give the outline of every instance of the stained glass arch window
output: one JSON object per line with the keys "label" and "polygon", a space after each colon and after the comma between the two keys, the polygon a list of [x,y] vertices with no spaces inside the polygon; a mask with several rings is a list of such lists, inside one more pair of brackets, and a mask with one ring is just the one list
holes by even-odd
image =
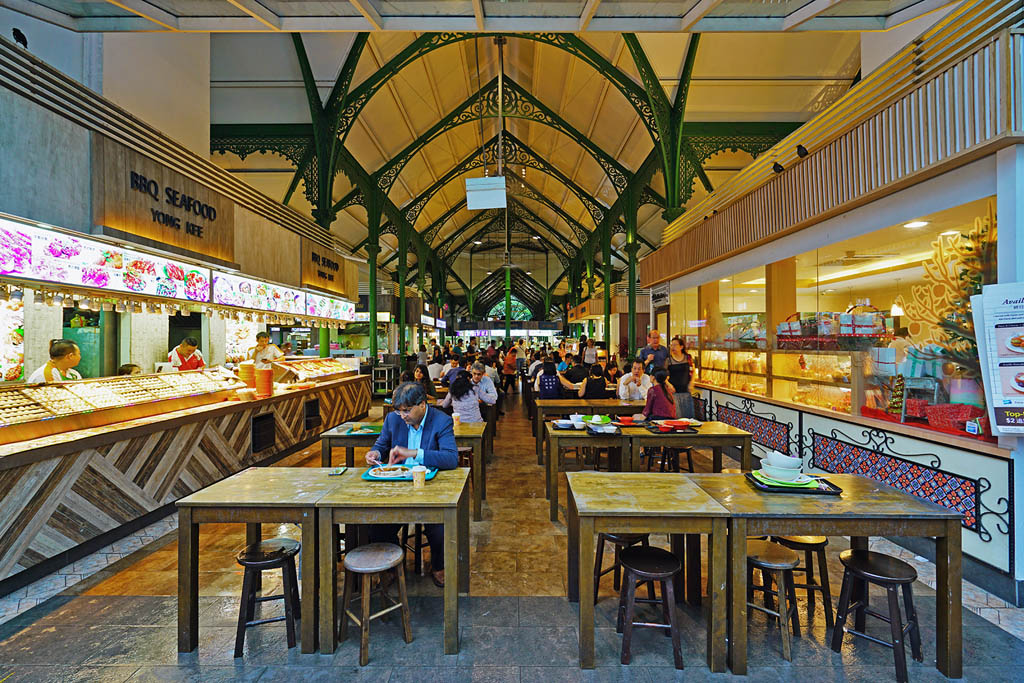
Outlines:
{"label": "stained glass arch window", "polygon": [[[524,321],[532,319],[532,314],[529,308],[514,295],[511,295],[511,320]],[[505,319],[505,305],[504,298],[494,305],[488,314],[488,318],[494,318]]]}

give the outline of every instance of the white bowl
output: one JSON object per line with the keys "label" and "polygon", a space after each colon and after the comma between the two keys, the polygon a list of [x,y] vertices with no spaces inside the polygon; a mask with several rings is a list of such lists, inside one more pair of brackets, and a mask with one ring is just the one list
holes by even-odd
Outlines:
{"label": "white bowl", "polygon": [[773,467],[791,469],[800,469],[803,463],[801,458],[791,457],[787,456],[776,451],[772,451],[764,458],[764,462]]}
{"label": "white bowl", "polygon": [[773,479],[781,481],[792,481],[798,478],[801,473],[800,468],[781,468],[768,465],[762,464],[762,470],[764,474]]}
{"label": "white bowl", "polygon": [[562,419],[558,419],[553,421],[557,426],[563,428],[567,428],[574,427],[575,423],[570,420]]}
{"label": "white bowl", "polygon": [[578,422],[573,422],[573,425],[575,429],[580,430],[584,430],[586,429],[586,425],[584,422],[580,421]]}
{"label": "white bowl", "polygon": [[569,417],[570,420],[575,423],[579,423],[583,422],[583,421],[586,416],[582,414],[571,414]]}

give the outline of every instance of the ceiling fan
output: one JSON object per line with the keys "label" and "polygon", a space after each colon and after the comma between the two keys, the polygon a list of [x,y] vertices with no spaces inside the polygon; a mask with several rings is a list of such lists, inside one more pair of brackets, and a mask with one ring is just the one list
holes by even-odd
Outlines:
{"label": "ceiling fan", "polygon": [[872,261],[884,259],[895,258],[899,254],[888,253],[866,254],[858,254],[853,250],[847,250],[843,256],[819,264],[820,267],[857,265]]}

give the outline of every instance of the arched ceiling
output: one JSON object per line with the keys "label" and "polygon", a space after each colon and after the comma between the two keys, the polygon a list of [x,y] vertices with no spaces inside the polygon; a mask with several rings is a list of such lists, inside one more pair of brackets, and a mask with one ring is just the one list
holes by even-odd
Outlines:
{"label": "arched ceiling", "polygon": [[[689,52],[691,59],[681,130],[692,156],[684,157],[680,206],[694,203],[749,162],[753,151],[762,150],[846,92],[857,77],[860,59],[857,34],[705,34],[697,44],[691,35],[587,33],[548,43],[537,37],[509,36],[505,48],[505,155],[515,222],[524,234],[512,236],[512,260],[545,288],[559,282],[553,293],[565,293],[567,285],[556,249],[571,259],[619,197],[624,177],[632,177],[656,150],[650,124],[659,101],[649,94],[661,87],[663,101],[673,106]],[[374,33],[368,35],[306,34],[300,40],[321,102],[327,102],[343,68],[362,46],[351,72],[348,107],[359,111],[341,124],[345,152],[378,187],[384,186],[397,218],[406,217],[424,241],[450,262],[449,290],[458,295],[481,282],[501,264],[504,248],[477,250],[470,265],[471,242],[464,233],[484,227],[465,206],[464,179],[496,170],[497,50],[492,36],[461,36],[435,49],[416,49],[437,39],[427,34]],[[211,47],[211,115],[215,150],[218,135],[278,136],[276,145],[222,145],[214,161],[298,209],[312,213],[306,186],[294,169],[303,166],[301,146],[281,144],[312,137],[300,62],[290,36],[213,35]],[[365,248],[367,213],[360,190],[346,173],[337,173],[329,193],[339,211],[330,228],[344,242]],[[642,254],[661,240],[666,187],[661,162],[643,188],[637,223]],[[396,228],[386,214],[378,261],[391,271],[405,254],[410,283],[417,277],[417,249],[413,243],[401,252]],[[618,217],[612,230],[613,268],[623,268],[625,228]],[[547,247],[547,275],[544,253],[525,245]],[[599,247],[589,261],[600,261]],[[504,234],[484,236],[504,241]]]}

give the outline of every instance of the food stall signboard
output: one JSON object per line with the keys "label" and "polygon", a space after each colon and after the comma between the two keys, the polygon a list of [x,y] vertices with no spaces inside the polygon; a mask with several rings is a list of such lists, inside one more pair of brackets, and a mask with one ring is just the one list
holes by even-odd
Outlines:
{"label": "food stall signboard", "polygon": [[218,272],[215,271],[213,277],[213,300],[216,304],[246,308],[256,310],[301,315],[305,314],[305,296],[303,292],[284,286]]}
{"label": "food stall signboard", "polygon": [[[985,285],[981,297],[972,297],[972,309],[975,313],[975,329],[980,332],[977,336],[993,432],[997,434],[1024,434],[1024,283]],[[976,305],[979,298],[981,305]]]}
{"label": "food stall signboard", "polygon": [[305,297],[306,315],[341,321],[353,321],[355,317],[355,304],[335,298],[314,294],[306,292]]}
{"label": "food stall signboard", "polygon": [[181,262],[59,232],[47,230],[0,218],[0,275],[54,283],[61,285],[156,296],[189,301],[208,302],[210,295],[210,271]]}

